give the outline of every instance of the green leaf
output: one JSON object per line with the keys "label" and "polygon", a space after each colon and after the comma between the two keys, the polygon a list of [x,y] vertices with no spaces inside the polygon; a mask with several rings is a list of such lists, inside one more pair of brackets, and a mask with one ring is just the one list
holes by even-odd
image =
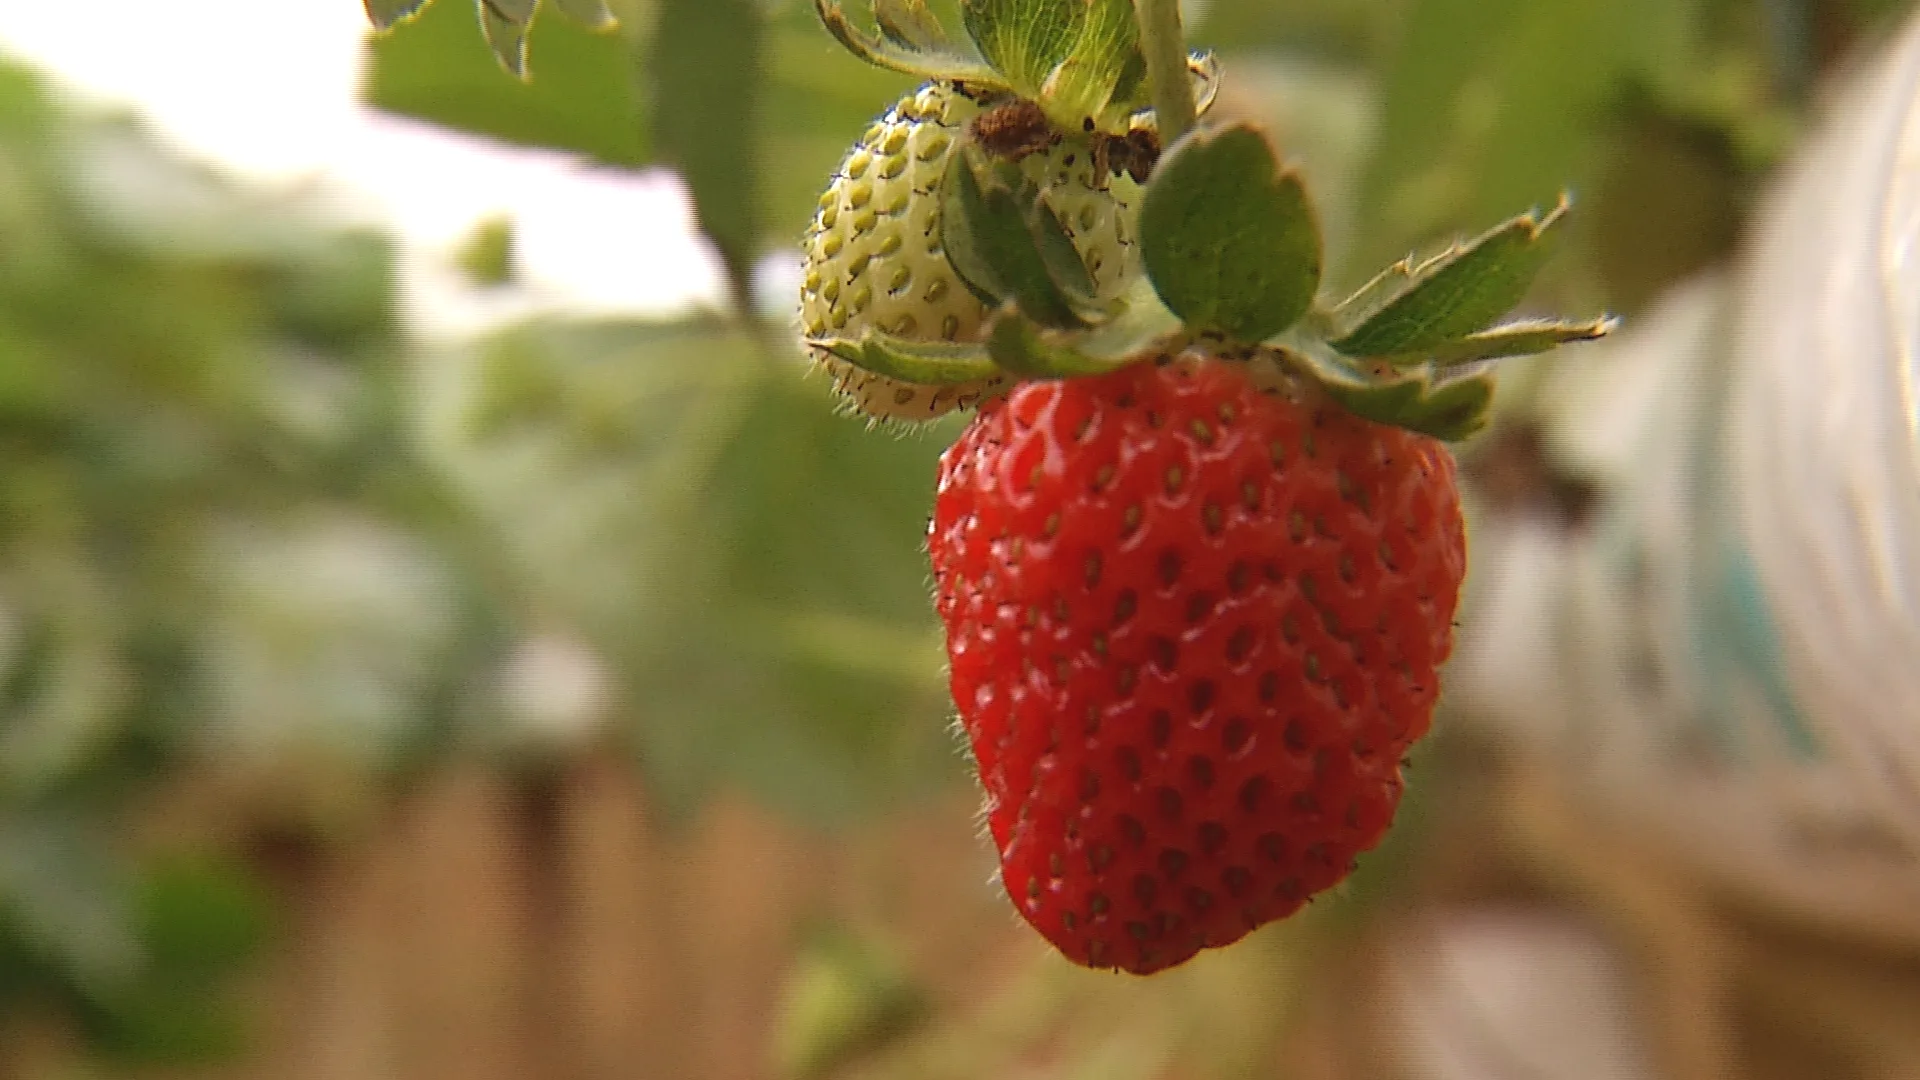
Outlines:
{"label": "green leaf", "polygon": [[[636,168],[652,161],[644,94],[630,52],[631,42],[621,35],[594,33],[568,20],[543,21],[538,42],[543,61],[538,77],[524,83],[503,72],[495,61],[474,17],[459,4],[439,3],[425,9],[417,17],[372,40],[363,97],[379,109],[518,145],[578,152],[606,164]],[[628,24],[634,34],[647,28]]]}
{"label": "green leaf", "polygon": [[[1026,196],[1031,190],[1031,198],[1021,198],[1025,223],[1050,281],[1060,289],[1071,305],[1082,311],[1096,304],[1096,285],[1068,230],[1047,201],[1039,195],[1037,188],[1030,188],[1031,180],[1012,163],[1001,162],[996,169],[1004,179],[1018,178],[1021,187],[1005,189]],[[1081,320],[1077,316],[1063,325],[1078,325]]]}
{"label": "green leaf", "polygon": [[1169,149],[1159,163],[1144,198],[1140,221],[1142,261],[1162,299],[1196,331],[1217,333],[1241,342],[1258,342],[1285,330],[1306,314],[1318,285],[1322,262],[1321,235],[1302,183],[1296,173],[1282,170],[1266,138],[1252,126],[1238,125],[1222,129],[1198,129]]}
{"label": "green leaf", "polygon": [[1432,383],[1414,379],[1381,387],[1344,387],[1336,384],[1327,386],[1330,395],[1355,414],[1380,423],[1389,424],[1449,442],[1463,441],[1486,429],[1494,393],[1493,377],[1483,374],[1447,378]]}
{"label": "green leaf", "polygon": [[1065,230],[1034,184],[1014,163],[988,159],[968,144],[950,157],[941,187],[942,245],[952,266],[965,282],[991,304],[1010,299],[1030,317],[1049,326],[1076,327],[1087,325],[1080,312],[1092,304],[1094,284]]}
{"label": "green leaf", "polygon": [[1067,335],[1045,333],[1010,308],[996,315],[988,334],[987,346],[994,363],[1003,370],[1028,378],[1068,378],[1103,374],[1124,366],[1128,361],[1097,358],[1080,351],[1066,339]]}
{"label": "green leaf", "polygon": [[364,0],[364,5],[370,20],[378,30],[386,30],[417,14],[429,0]]}
{"label": "green leaf", "polygon": [[1452,368],[1487,360],[1534,355],[1552,350],[1560,345],[1597,340],[1612,333],[1619,325],[1613,317],[1578,323],[1546,320],[1532,320],[1510,323],[1448,342],[1417,354],[1423,360],[1441,369]]}
{"label": "green leaf", "polygon": [[999,373],[985,346],[977,343],[952,343],[932,341],[910,341],[870,329],[860,340],[836,339],[816,343],[836,356],[868,371],[918,385],[931,386],[957,385],[990,378]]}
{"label": "green leaf", "polygon": [[1550,252],[1542,237],[1565,213],[1569,205],[1565,199],[1544,217],[1536,211],[1515,218],[1465,245],[1458,245],[1418,266],[1392,268],[1333,312],[1337,324],[1352,328],[1332,344],[1345,355],[1365,357],[1413,355],[1487,328],[1521,301]]}
{"label": "green leaf", "polygon": [[655,106],[653,116],[660,157],[678,168],[690,191],[699,225],[718,248],[740,310],[750,310],[750,277],[763,240],[758,175],[762,164],[755,123],[765,85],[765,5],[759,0],[661,0],[659,19],[647,67]]}

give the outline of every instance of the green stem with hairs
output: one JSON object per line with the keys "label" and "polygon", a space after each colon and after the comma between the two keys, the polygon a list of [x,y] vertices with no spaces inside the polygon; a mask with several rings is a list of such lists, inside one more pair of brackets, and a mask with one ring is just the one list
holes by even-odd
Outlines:
{"label": "green stem with hairs", "polygon": [[1146,62],[1158,132],[1162,146],[1169,146],[1193,127],[1197,119],[1197,108],[1188,67],[1188,53],[1182,26],[1179,0],[1134,0],[1142,51]]}

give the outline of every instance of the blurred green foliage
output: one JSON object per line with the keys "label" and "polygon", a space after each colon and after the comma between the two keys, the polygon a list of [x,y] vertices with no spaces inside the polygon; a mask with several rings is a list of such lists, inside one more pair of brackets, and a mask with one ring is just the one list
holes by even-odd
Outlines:
{"label": "blurred green foliage", "polygon": [[569,150],[611,165],[639,167],[652,161],[652,127],[644,122],[650,89],[630,51],[643,41],[614,31],[595,31],[568,20],[540,19],[536,77],[520,81],[502,69],[490,52],[471,5],[458,3],[433,3],[399,29],[373,39],[365,92],[370,100],[396,113],[518,144]]}
{"label": "blurred green foliage", "polygon": [[215,747],[318,745],[370,736],[361,746],[396,745],[429,706],[474,620],[420,618],[408,607],[443,601],[375,586],[388,610],[357,610],[340,588],[368,544],[424,550],[434,527],[394,496],[409,486],[401,408],[404,374],[390,247],[382,237],[324,227],[297,207],[242,197],[210,174],[164,155],[129,121],[75,115],[26,71],[0,66],[0,95],[0,501],[0,1013],[63,1006],[97,1046],[132,1060],[178,1060],[237,1046],[239,1019],[217,1005],[265,931],[264,899],[239,871],[217,860],[186,864],[126,849],[117,822],[176,762]]}
{"label": "blurred green foliage", "polygon": [[656,795],[678,808],[719,779],[746,784],[784,809],[818,819],[870,805],[874,796],[952,777],[937,634],[928,607],[919,535],[929,509],[937,436],[888,440],[834,414],[821,381],[808,380],[799,356],[767,352],[751,334],[719,322],[651,325],[537,322],[509,330],[477,350],[455,349],[435,362],[428,441],[486,532],[498,538],[515,588],[544,619],[561,622],[603,661]]}
{"label": "blurred green foliage", "polygon": [[777,1075],[794,1080],[809,1080],[832,1075],[868,1051],[912,1030],[931,1009],[924,992],[913,984],[900,961],[884,943],[837,924],[825,924],[811,931],[783,988],[781,1013],[775,1022],[772,1054]]}
{"label": "blurred green foliage", "polygon": [[470,232],[458,255],[459,266],[473,284],[485,287],[510,285],[515,279],[515,231],[513,219],[504,215],[497,215],[481,221]]}

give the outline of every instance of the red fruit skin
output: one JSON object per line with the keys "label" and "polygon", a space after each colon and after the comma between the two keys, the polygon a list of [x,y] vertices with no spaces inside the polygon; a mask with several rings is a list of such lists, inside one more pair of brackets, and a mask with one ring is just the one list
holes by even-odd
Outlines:
{"label": "red fruit skin", "polygon": [[1295,912],[1309,897],[1339,882],[1390,826],[1402,788],[1402,755],[1428,730],[1465,566],[1465,540],[1452,456],[1436,440],[1365,421],[1293,390],[1262,393],[1232,360],[1138,364],[1103,377],[1026,383],[984,408],[942,459],[929,547],[948,644],[951,690],[974,753],[1006,890],[1025,919],[1078,964],[1147,975]]}

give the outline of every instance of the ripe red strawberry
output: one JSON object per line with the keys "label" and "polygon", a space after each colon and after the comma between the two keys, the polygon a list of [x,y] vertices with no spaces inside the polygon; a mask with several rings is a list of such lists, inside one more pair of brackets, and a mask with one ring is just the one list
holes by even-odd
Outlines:
{"label": "ripe red strawberry", "polygon": [[1027,382],[987,405],[942,460],[929,546],[951,663],[951,688],[976,759],[1006,889],[1025,918],[1074,962],[1144,974],[1167,968],[1288,914],[1347,875],[1354,857],[1380,841],[1399,803],[1402,756],[1428,729],[1466,560],[1453,459],[1437,440],[1357,418],[1305,386],[1282,381],[1261,392],[1242,361],[1185,357],[1088,378]]}

